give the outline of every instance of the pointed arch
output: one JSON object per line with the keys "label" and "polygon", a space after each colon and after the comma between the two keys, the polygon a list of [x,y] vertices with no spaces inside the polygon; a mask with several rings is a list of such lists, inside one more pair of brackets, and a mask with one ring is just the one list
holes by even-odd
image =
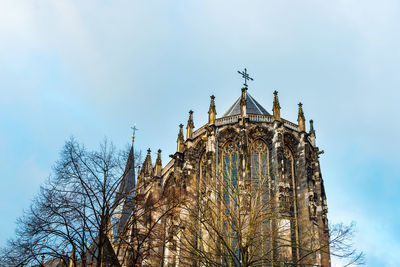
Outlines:
{"label": "pointed arch", "polygon": [[222,163],[223,181],[224,187],[228,190],[227,194],[232,194],[237,187],[239,179],[239,149],[237,145],[233,142],[229,142],[224,145],[222,153]]}
{"label": "pointed arch", "polygon": [[284,146],[283,155],[283,180],[279,184],[279,199],[281,214],[283,215],[283,219],[280,220],[281,228],[281,233],[284,240],[288,240],[283,244],[288,246],[282,248],[282,255],[284,259],[289,260],[295,262],[299,257],[299,250],[296,245],[299,238],[297,222],[297,213],[296,190],[295,167],[295,160],[293,152],[289,146]]}
{"label": "pointed arch", "polygon": [[269,179],[269,151],[266,143],[261,139],[256,139],[251,145],[250,149],[251,177],[253,184],[262,188],[264,192],[268,192],[269,184],[268,185]]}
{"label": "pointed arch", "polygon": [[[241,209],[238,209],[240,203],[239,180],[239,147],[235,142],[229,141],[223,146],[222,157],[223,187],[223,198],[222,205],[224,210],[222,213],[224,218],[222,222],[224,233],[226,236],[226,240],[229,245],[224,247],[230,252],[226,254],[230,256],[223,259],[223,266],[238,266],[240,261],[239,244],[239,229],[237,223],[237,212]],[[234,253],[234,256],[230,253]]]}

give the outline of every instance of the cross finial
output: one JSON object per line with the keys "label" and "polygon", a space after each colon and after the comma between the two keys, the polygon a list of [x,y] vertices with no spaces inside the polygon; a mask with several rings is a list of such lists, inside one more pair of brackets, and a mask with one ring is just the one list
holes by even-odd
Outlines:
{"label": "cross finial", "polygon": [[140,130],[136,128],[136,124],[135,123],[133,127],[130,128],[133,130],[132,137],[132,144],[134,142],[135,136],[135,132],[138,130]]}
{"label": "cross finial", "polygon": [[242,79],[243,77],[245,81],[244,85],[246,89],[248,87],[247,82],[247,80],[249,80],[253,81],[253,77],[252,79],[247,72],[247,71],[246,67],[243,72],[239,71],[237,72],[242,75]]}

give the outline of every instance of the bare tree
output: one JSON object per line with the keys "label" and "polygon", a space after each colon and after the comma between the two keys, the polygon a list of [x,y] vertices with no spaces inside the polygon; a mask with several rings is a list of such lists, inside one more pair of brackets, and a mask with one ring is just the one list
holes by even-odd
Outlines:
{"label": "bare tree", "polygon": [[166,242],[166,232],[169,227],[168,223],[175,214],[181,205],[181,199],[179,195],[179,189],[175,188],[168,188],[164,190],[160,188],[151,192],[147,190],[145,185],[137,188],[137,193],[134,199],[134,209],[131,214],[121,233],[118,236],[116,243],[118,243],[117,249],[117,253],[123,260],[125,266],[147,266],[157,261],[162,262],[163,258],[162,254],[163,248]]}
{"label": "bare tree", "polygon": [[318,238],[319,232],[312,227],[303,231],[303,237],[308,241],[302,243],[294,242],[292,227],[296,224],[295,217],[291,215],[293,199],[290,193],[281,194],[284,190],[274,190],[271,183],[268,167],[263,165],[266,161],[255,161],[259,166],[252,166],[252,176],[247,169],[240,171],[239,160],[235,158],[220,167],[215,173],[208,173],[194,192],[189,197],[192,201],[187,201],[183,207],[184,211],[181,217],[180,248],[182,257],[196,266],[295,266],[299,265],[303,266],[312,265],[311,257],[317,258],[324,253],[330,253],[334,256],[349,260],[348,264],[363,264],[363,254],[356,251],[353,247],[351,242],[354,229],[354,224],[347,226],[342,224],[330,226],[330,239],[325,243]]}
{"label": "bare tree", "polygon": [[365,254],[361,251],[357,251],[352,241],[355,233],[355,223],[353,222],[348,225],[342,224],[344,223],[332,224],[330,226],[330,248],[331,256],[339,260],[343,263],[343,266],[361,265],[365,265]]}
{"label": "bare tree", "polygon": [[71,260],[75,266],[95,263],[98,267],[105,263],[118,265],[110,240],[113,226],[112,218],[121,202],[125,199],[124,193],[119,192],[119,197],[115,197],[123,177],[126,157],[126,153],[118,152],[112,144],[106,140],[102,143],[97,151],[88,151],[84,146],[79,144],[75,139],[71,138],[66,143],[60,154],[60,160],[55,163],[53,174],[41,188],[40,192],[33,202],[30,208],[18,222],[16,235],[15,239],[9,242],[8,248],[4,249],[2,260],[7,262],[11,266],[20,266],[28,264],[37,264],[41,262],[43,256],[47,259],[58,258],[66,264]]}

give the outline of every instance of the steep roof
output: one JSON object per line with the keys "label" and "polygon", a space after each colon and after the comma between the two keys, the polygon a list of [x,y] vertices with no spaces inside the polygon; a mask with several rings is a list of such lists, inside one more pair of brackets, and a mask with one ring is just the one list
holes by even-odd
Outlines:
{"label": "steep roof", "polygon": [[134,163],[135,165],[134,153],[133,146],[132,146],[129,153],[122,181],[120,185],[119,192],[122,193],[127,194],[135,189],[135,168]]}
{"label": "steep roof", "polygon": [[[247,108],[246,113],[249,114],[270,115],[265,109],[265,108],[260,105],[246,90],[245,92],[246,104]],[[228,110],[223,116],[224,117],[236,115],[240,115],[241,114],[240,107],[240,103],[241,97],[239,97],[236,101]]]}
{"label": "steep roof", "polygon": [[129,154],[126,166],[119,190],[116,197],[116,202],[119,202],[120,210],[118,210],[120,218],[119,217],[118,223],[114,224],[115,229],[114,229],[116,236],[120,233],[127,222],[134,208],[133,197],[135,193],[136,182],[135,179],[135,158],[134,151],[132,146]]}

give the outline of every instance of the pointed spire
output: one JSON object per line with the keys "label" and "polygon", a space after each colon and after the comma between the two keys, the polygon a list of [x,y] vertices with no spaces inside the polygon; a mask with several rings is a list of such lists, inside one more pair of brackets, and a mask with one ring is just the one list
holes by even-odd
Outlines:
{"label": "pointed spire", "polygon": [[302,103],[301,102],[297,105],[299,106],[298,115],[298,127],[300,132],[304,132],[305,130],[305,119],[302,107]]}
{"label": "pointed spire", "polygon": [[125,170],[125,174],[126,173],[131,169],[134,169],[134,163],[135,165],[134,158],[134,149],[132,145],[129,153],[127,162]]}
{"label": "pointed spire", "polygon": [[310,129],[309,134],[315,137],[315,131],[313,125],[313,120],[308,121],[310,122]]}
{"label": "pointed spire", "polygon": [[216,114],[215,101],[215,96],[213,95],[210,97],[211,99],[209,110],[208,112],[209,116],[209,122],[207,122],[211,125],[215,124],[216,115],[217,113]]}
{"label": "pointed spire", "polygon": [[281,109],[279,102],[278,95],[278,91],[275,90],[274,93],[273,110],[273,115],[276,120],[280,120],[281,119],[280,112],[280,107]]}
{"label": "pointed spire", "polygon": [[141,170],[141,174],[142,174],[146,177],[153,175],[152,174],[152,167],[151,156],[151,152],[150,147],[147,151],[147,155],[144,162],[143,161],[143,166]]}
{"label": "pointed spire", "polygon": [[160,150],[159,148],[157,157],[156,161],[155,170],[155,175],[157,176],[161,176],[162,163],[161,158],[161,148]]}
{"label": "pointed spire", "polygon": [[136,186],[135,175],[135,161],[133,144],[132,144],[128,157],[125,169],[123,176],[118,192],[122,195],[127,195],[131,192],[133,191]]}
{"label": "pointed spire", "polygon": [[246,94],[247,88],[245,87],[241,89],[243,90],[242,91],[240,103],[241,116],[244,117],[248,116],[247,115],[247,107]]}
{"label": "pointed spire", "polygon": [[187,131],[186,138],[188,139],[192,139],[193,137],[194,122],[193,121],[193,112],[191,109],[189,112],[189,117],[186,129],[187,129]]}
{"label": "pointed spire", "polygon": [[311,142],[313,146],[316,146],[316,138],[315,131],[313,125],[313,120],[310,120],[310,128],[309,135]]}
{"label": "pointed spire", "polygon": [[184,143],[183,128],[183,124],[181,124],[179,125],[180,129],[178,134],[177,143],[177,152],[183,152],[184,148]]}

